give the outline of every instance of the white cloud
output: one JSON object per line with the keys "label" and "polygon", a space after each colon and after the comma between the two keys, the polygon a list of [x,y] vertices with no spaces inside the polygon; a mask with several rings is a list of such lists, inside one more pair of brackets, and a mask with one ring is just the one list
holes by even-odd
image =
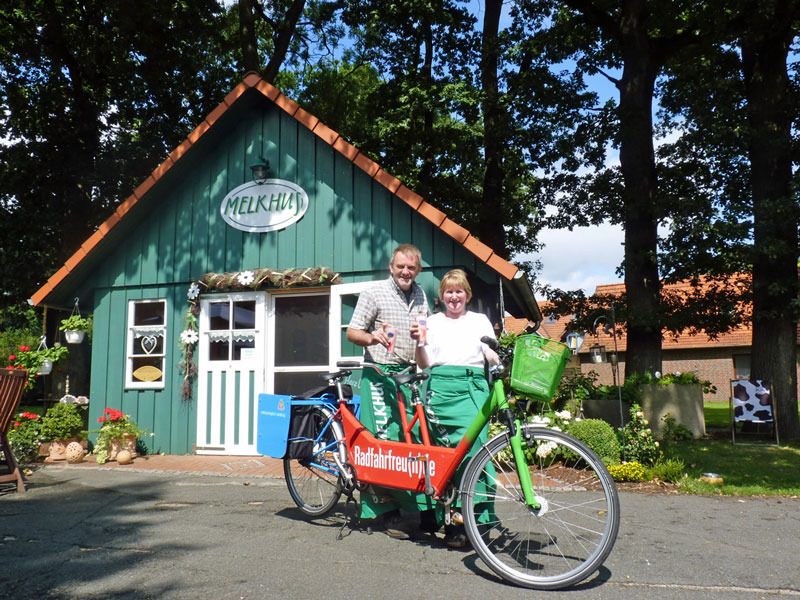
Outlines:
{"label": "white cloud", "polygon": [[518,256],[523,260],[539,260],[542,264],[542,269],[537,278],[537,282],[566,290],[576,290],[581,289],[588,294],[593,294],[597,285],[615,283],[622,280],[615,273],[623,259],[624,251],[623,241],[624,235],[621,226],[604,224],[599,226],[576,228],[572,231],[564,230],[545,230],[539,234],[539,240],[546,245],[541,252],[537,254]]}

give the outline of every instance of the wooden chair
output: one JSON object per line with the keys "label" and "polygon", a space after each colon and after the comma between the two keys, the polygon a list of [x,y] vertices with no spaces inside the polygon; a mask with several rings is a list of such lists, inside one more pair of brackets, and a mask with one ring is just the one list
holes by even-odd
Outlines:
{"label": "wooden chair", "polygon": [[3,452],[5,463],[10,473],[0,475],[0,482],[17,481],[17,492],[24,492],[25,488],[22,476],[12,451],[7,435],[10,426],[13,421],[14,415],[28,380],[28,371],[22,370],[0,369],[0,446]]}

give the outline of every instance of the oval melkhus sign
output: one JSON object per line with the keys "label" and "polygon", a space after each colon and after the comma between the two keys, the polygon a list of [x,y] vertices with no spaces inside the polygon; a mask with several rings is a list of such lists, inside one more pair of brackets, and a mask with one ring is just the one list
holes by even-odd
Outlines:
{"label": "oval melkhus sign", "polygon": [[228,193],[222,201],[220,211],[222,218],[231,226],[240,230],[252,232],[265,232],[283,229],[298,221],[308,209],[308,197],[305,191],[297,185],[286,180],[268,179],[262,185],[252,181],[240,186]]}

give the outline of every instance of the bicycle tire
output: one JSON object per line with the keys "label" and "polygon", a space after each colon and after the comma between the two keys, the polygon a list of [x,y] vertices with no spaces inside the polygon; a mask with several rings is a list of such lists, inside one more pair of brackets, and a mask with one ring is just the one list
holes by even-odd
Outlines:
{"label": "bicycle tire", "polygon": [[525,426],[525,431],[531,435],[531,444],[525,445],[535,496],[542,506],[536,511],[526,505],[513,459],[508,432],[502,433],[488,441],[476,454],[467,466],[462,483],[462,507],[467,535],[479,556],[499,576],[519,586],[544,590],[561,589],[582,581],[597,570],[612,550],[618,532],[620,517],[619,497],[614,483],[601,459],[583,443],[561,432],[539,427]]}
{"label": "bicycle tire", "polygon": [[298,458],[285,458],[283,463],[285,479],[290,496],[301,511],[310,517],[323,517],[332,511],[340,499],[344,486],[331,452],[337,452],[335,441],[343,437],[340,424],[331,420],[331,411],[322,407],[315,407],[312,413],[317,425],[317,430],[321,431],[326,423],[331,424],[325,431],[319,434],[314,442],[315,453],[310,457]]}

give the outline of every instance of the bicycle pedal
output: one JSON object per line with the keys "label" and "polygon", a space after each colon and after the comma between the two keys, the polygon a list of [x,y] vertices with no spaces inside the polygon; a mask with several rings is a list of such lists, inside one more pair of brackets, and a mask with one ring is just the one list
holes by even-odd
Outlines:
{"label": "bicycle pedal", "polygon": [[464,521],[463,516],[461,513],[456,511],[451,514],[451,522],[459,525],[463,525]]}

